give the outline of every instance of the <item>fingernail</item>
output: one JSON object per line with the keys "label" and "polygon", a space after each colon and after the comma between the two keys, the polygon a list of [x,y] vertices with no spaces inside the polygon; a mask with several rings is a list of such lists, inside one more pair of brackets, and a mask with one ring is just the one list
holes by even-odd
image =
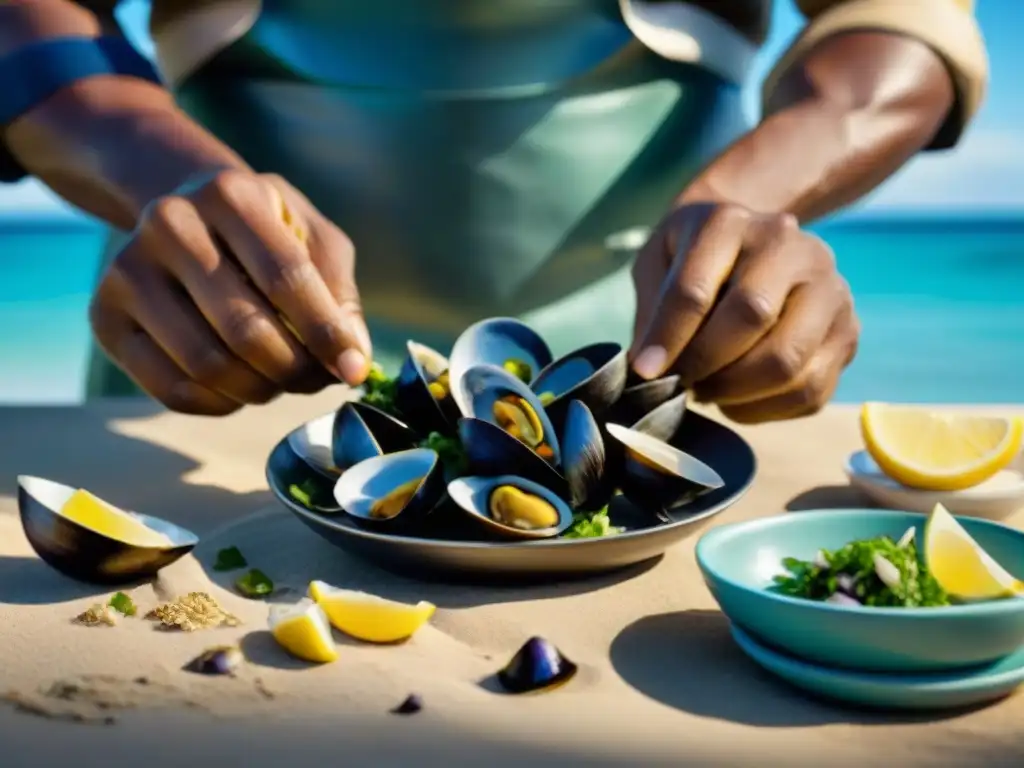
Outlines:
{"label": "fingernail", "polygon": [[666,350],[661,346],[655,345],[643,349],[633,362],[633,368],[636,373],[643,378],[648,379],[653,379],[660,375],[664,369],[666,364],[667,354]]}
{"label": "fingernail", "polygon": [[352,385],[360,384],[364,379],[367,371],[367,360],[363,353],[355,349],[348,349],[338,356],[336,365],[337,371],[341,378],[346,382]]}

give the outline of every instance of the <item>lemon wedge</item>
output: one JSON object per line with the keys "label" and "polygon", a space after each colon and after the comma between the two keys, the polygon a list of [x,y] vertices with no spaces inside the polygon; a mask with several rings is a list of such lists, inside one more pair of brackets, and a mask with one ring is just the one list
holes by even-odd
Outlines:
{"label": "lemon wedge", "polygon": [[943,413],[920,408],[880,403],[864,403],[861,412],[861,431],[868,452],[883,471],[893,479],[906,486],[925,490],[957,491],[978,485],[1009,465],[1021,450],[1023,425],[1019,419],[955,413]]}
{"label": "lemon wedge", "polygon": [[1020,594],[1024,585],[1001,566],[980,546],[941,504],[936,504],[925,525],[924,556],[929,571],[943,589],[951,596],[964,601],[976,601],[998,599]]}
{"label": "lemon wedge", "polygon": [[269,614],[268,623],[271,634],[281,647],[294,656],[303,660],[320,663],[334,662],[338,657],[337,647],[332,636],[330,625],[322,609],[311,599],[304,599],[293,605],[271,605]]}
{"label": "lemon wedge", "polygon": [[312,581],[309,586],[309,596],[321,607],[333,626],[351,637],[368,642],[379,643],[392,643],[408,639],[433,616],[436,606],[426,601],[410,604],[390,600],[363,592],[338,588],[320,581]]}
{"label": "lemon wedge", "polygon": [[133,516],[107,503],[85,490],[78,489],[71,495],[60,510],[61,516],[95,532],[118,541],[140,547],[168,547],[173,545],[170,539],[161,533],[149,527]]}

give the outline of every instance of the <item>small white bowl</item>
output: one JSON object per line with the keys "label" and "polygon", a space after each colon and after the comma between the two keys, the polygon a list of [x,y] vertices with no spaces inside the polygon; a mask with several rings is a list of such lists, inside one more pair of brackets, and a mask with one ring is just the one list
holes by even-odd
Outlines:
{"label": "small white bowl", "polygon": [[937,503],[941,503],[951,514],[995,520],[1001,520],[1024,508],[1024,454],[1019,455],[1009,467],[977,486],[959,491],[925,491],[906,487],[885,475],[867,452],[862,450],[851,454],[845,463],[844,470],[852,486],[859,489],[880,505],[894,509],[929,513]]}

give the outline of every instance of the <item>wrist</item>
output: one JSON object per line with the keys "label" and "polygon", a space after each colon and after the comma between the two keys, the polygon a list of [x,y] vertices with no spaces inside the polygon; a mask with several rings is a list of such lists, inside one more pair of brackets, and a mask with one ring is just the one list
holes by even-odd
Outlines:
{"label": "wrist", "polygon": [[96,77],[73,84],[10,125],[6,133],[7,145],[25,168],[66,200],[122,229],[131,229],[146,206],[155,199],[171,193],[196,175],[232,168],[247,168],[243,160],[180,110],[167,90],[140,80],[116,77]]}

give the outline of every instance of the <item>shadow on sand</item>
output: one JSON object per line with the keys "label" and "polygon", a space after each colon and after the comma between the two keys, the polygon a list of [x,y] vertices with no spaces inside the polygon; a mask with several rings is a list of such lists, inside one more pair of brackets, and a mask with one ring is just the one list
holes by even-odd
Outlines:
{"label": "shadow on sand", "polygon": [[871,725],[932,722],[962,716],[967,710],[922,714],[860,710],[808,697],[770,676],[746,657],[732,640],[727,619],[718,611],[688,610],[644,617],[623,629],[614,640],[610,652],[612,665],[625,682],[644,695],[665,705],[700,716],[760,727],[793,727],[848,723]]}

